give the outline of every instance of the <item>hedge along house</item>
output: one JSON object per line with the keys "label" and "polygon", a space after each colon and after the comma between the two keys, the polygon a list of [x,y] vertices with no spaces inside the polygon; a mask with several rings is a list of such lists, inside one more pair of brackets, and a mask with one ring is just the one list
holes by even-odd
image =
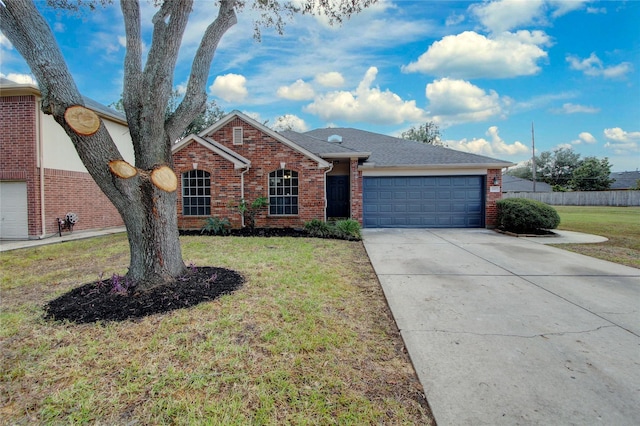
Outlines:
{"label": "hedge along house", "polygon": [[336,128],[320,129],[305,133],[286,131],[277,133],[239,112],[235,111],[198,135],[191,135],[176,144],[173,148],[174,169],[179,178],[178,222],[180,229],[200,229],[208,217],[229,218],[235,228],[244,225],[241,216],[234,208],[244,199],[249,203],[260,197],[267,197],[270,205],[257,214],[256,227],[301,227],[310,219],[354,218],[367,228],[384,227],[493,227],[497,216],[495,203],[501,196],[502,169],[514,164],[496,159],[354,129]]}
{"label": "hedge along house", "polygon": [[[94,182],[79,158],[71,141],[63,130],[50,115],[45,115],[40,109],[41,93],[35,85],[15,83],[0,77],[0,121],[2,125],[0,136],[0,239],[36,239],[58,234],[58,218],[64,218],[67,213],[76,213],[78,220],[73,230],[101,229],[123,225],[122,219],[115,208]],[[133,148],[125,116],[85,97],[85,106],[99,115],[125,159],[132,162],[134,157]]]}

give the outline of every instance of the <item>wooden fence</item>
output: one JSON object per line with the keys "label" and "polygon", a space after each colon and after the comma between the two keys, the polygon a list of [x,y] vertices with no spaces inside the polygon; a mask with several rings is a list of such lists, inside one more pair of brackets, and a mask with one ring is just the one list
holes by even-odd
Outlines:
{"label": "wooden fence", "polygon": [[613,190],[611,191],[593,191],[559,192],[538,192],[534,193],[528,192],[507,192],[503,193],[503,198],[525,198],[537,200],[552,205],[596,206],[640,206],[640,190],[621,190],[617,191]]}

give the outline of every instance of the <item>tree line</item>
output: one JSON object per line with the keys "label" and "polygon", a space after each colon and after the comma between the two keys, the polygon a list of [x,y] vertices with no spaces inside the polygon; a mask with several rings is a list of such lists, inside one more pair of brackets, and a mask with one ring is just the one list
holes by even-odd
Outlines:
{"label": "tree line", "polygon": [[[545,151],[535,157],[535,181],[544,182],[552,186],[554,191],[598,191],[609,190],[615,180],[610,178],[611,166],[607,157],[600,159],[594,156],[582,157],[571,148],[559,148],[552,151]],[[507,175],[529,180],[534,180],[533,171],[533,161],[529,160],[524,164],[507,171]]]}

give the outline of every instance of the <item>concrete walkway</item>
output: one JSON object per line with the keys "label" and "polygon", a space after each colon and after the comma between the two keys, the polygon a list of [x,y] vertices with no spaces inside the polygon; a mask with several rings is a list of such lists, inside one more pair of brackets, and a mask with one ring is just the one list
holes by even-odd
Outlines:
{"label": "concrete walkway", "polygon": [[44,245],[57,244],[69,241],[90,238],[98,236],[113,234],[117,233],[126,232],[125,227],[113,227],[115,228],[110,228],[88,231],[76,231],[71,233],[65,232],[61,237],[57,235],[51,237],[40,239],[14,241],[6,240],[0,240],[0,252],[40,246]]}
{"label": "concrete walkway", "polygon": [[584,256],[540,243],[543,239],[516,238],[487,230],[448,230],[364,229],[364,244],[381,283],[438,425],[490,425],[569,424],[640,425],[640,270]]}

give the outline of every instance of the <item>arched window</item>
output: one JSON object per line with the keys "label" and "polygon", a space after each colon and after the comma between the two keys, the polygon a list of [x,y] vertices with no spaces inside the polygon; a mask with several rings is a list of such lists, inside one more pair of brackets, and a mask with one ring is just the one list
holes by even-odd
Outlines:
{"label": "arched window", "polygon": [[279,169],[269,174],[269,211],[270,215],[298,215],[298,172],[290,170]]}
{"label": "arched window", "polygon": [[182,174],[182,190],[183,216],[209,216],[211,213],[211,188],[210,173],[202,170],[192,170]]}

